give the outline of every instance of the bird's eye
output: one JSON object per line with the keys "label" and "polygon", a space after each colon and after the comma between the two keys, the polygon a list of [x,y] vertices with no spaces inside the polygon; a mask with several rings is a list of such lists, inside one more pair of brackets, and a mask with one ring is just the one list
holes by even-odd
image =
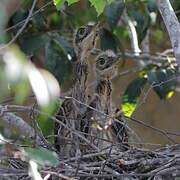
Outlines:
{"label": "bird's eye", "polygon": [[104,65],[105,63],[105,59],[101,57],[100,59],[99,57],[99,63],[100,65]]}
{"label": "bird's eye", "polygon": [[79,36],[84,36],[86,33],[86,28],[80,28],[78,31]]}

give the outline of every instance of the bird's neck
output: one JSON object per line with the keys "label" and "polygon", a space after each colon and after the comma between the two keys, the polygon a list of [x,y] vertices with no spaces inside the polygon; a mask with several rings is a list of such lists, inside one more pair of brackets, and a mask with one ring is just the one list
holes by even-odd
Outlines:
{"label": "bird's neck", "polygon": [[109,81],[110,77],[108,73],[103,73],[97,70],[96,72],[97,76],[97,83],[98,83],[102,81]]}

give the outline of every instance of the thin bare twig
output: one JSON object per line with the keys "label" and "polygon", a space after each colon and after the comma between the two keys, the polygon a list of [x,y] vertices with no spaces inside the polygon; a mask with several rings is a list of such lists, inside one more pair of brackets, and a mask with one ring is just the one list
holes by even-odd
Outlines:
{"label": "thin bare twig", "polygon": [[29,22],[32,15],[34,9],[37,2],[37,0],[34,0],[32,6],[26,19],[23,25],[18,31],[14,37],[6,44],[0,47],[0,51],[1,50],[8,47],[9,46],[14,42],[16,41],[16,40],[26,27],[28,23]]}
{"label": "thin bare twig", "polygon": [[[40,12],[43,12],[41,11],[45,10],[45,8],[52,4],[52,1],[51,1],[47,3],[41,7],[29,17],[31,18]],[[5,29],[2,33],[5,33],[17,27],[22,25],[26,20],[26,19],[23,20],[14,25],[10,27]]]}

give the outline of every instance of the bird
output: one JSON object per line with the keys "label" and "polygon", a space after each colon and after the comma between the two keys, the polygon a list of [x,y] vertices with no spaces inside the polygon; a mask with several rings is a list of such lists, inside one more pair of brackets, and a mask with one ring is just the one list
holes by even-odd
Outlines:
{"label": "bird", "polygon": [[[115,142],[120,143],[124,140],[128,141],[127,140],[127,133],[125,127],[121,124],[123,124],[121,118],[120,110],[118,109],[115,110],[111,101],[112,93],[112,86],[111,77],[115,72],[116,74],[117,63],[119,60],[118,56],[111,50],[107,50],[107,51],[100,53],[95,60],[96,85],[95,89],[94,96],[89,106],[92,107],[87,109],[86,116],[84,119],[85,124],[80,126],[85,128],[84,129],[85,133],[90,137],[92,143],[99,147],[101,149],[106,147],[110,145]],[[116,121],[113,121],[115,117]],[[109,141],[110,143],[107,142]]]}
{"label": "bird", "polygon": [[[70,93],[70,96],[81,102],[82,102],[86,103],[86,99],[87,100],[85,91],[86,87],[86,83],[88,72],[88,61],[87,63],[88,51],[92,48],[95,43],[94,40],[95,40],[97,35],[96,28],[94,30],[94,26],[88,25],[79,28],[76,32],[74,36],[74,43],[73,43],[76,54],[78,58],[74,65],[73,70],[73,71],[76,83],[74,85]],[[75,130],[79,130],[80,128],[80,120],[82,115],[86,108],[80,104],[76,103],[73,99],[69,98],[65,99],[58,112],[56,116],[57,116],[58,120],[59,120],[68,126]],[[66,152],[67,155],[72,154],[69,156],[74,156],[74,152],[69,152],[76,149],[78,149],[78,139],[75,135],[70,132],[69,132],[57,122],[55,122],[54,127],[54,134],[56,135],[55,140],[55,148],[56,148],[58,152]],[[71,148],[73,147],[70,145],[66,145],[66,143],[63,139],[63,138],[70,139],[76,147]]]}
{"label": "bird", "polygon": [[[83,126],[87,134],[91,134],[92,135],[91,142],[92,140],[95,145],[99,146],[100,141],[103,141],[98,138],[103,138],[104,136],[104,131],[111,125],[112,119],[104,115],[105,114],[109,115],[111,110],[111,102],[112,86],[110,78],[111,75],[114,71],[116,67],[115,65],[118,60],[118,58],[113,51],[109,50],[106,51],[101,53],[96,57],[95,62],[96,83],[96,85],[94,95],[91,102],[90,103],[90,107],[95,108],[93,109],[89,108],[87,109],[85,121],[83,121],[87,123]],[[92,136],[98,135],[99,137],[97,138]],[[94,110],[95,109],[96,109],[96,113]],[[97,112],[98,110],[100,113]]]}
{"label": "bird", "polygon": [[77,59],[73,66],[73,72],[74,76],[78,81],[81,85],[86,87],[86,83],[89,70],[89,58],[90,52],[96,45],[99,38],[99,24],[95,25],[86,25],[81,27],[75,32],[73,40],[73,45],[76,53]]}

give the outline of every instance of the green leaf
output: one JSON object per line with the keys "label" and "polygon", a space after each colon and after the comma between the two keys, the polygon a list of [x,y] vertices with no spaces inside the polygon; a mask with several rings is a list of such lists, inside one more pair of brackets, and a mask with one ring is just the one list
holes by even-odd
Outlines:
{"label": "green leaf", "polygon": [[21,0],[21,7],[25,9],[31,6],[32,2],[32,0]]}
{"label": "green leaf", "polygon": [[148,78],[148,82],[150,83],[154,90],[156,92],[160,99],[165,99],[167,97],[168,99],[168,94],[175,89],[177,81],[177,74],[174,69],[169,69],[159,68],[158,70],[154,69],[150,71],[147,72]]}
{"label": "green leaf", "polygon": [[53,39],[56,44],[60,47],[66,56],[70,58],[70,60],[75,57],[75,53],[74,50],[68,43],[64,38],[58,35]]}
{"label": "green leaf", "polygon": [[80,1],[78,0],[67,0],[68,4],[69,5],[70,5],[74,3]]}
{"label": "green leaf", "polygon": [[136,29],[138,34],[138,38],[140,42],[143,40],[146,34],[148,29],[149,29],[150,25],[150,17],[147,11],[143,14],[137,11],[131,11],[133,10],[129,11],[129,13],[132,17],[133,15],[133,17],[137,23]]}
{"label": "green leaf", "polygon": [[108,24],[110,25],[111,29],[114,29],[116,26],[122,14],[125,7],[125,3],[124,2],[116,1],[112,3],[107,6],[105,10],[105,15],[107,19]]}
{"label": "green leaf", "polygon": [[57,10],[61,10],[60,9],[66,1],[68,4],[69,5],[70,5],[79,1],[80,0],[53,0],[54,5],[56,6]]}
{"label": "green leaf", "polygon": [[94,6],[98,14],[99,17],[100,13],[101,15],[104,10],[106,3],[106,1],[104,0],[89,0],[92,6]]}
{"label": "green leaf", "polygon": [[36,14],[35,16],[33,16],[32,20],[34,27],[36,30],[45,31],[45,29],[47,29],[46,21],[45,18],[42,13],[40,13]]}
{"label": "green leaf", "polygon": [[15,98],[14,101],[19,104],[20,102],[20,104],[23,103],[26,98],[30,93],[31,92],[30,89],[30,85],[27,79],[20,79],[20,80],[12,85],[12,90],[13,90],[15,94]]}
{"label": "green leaf", "polygon": [[23,21],[26,16],[26,11],[22,9],[18,9],[15,14],[12,18],[12,19],[13,24],[16,24],[22,21],[22,19]]}
{"label": "green leaf", "polygon": [[44,47],[48,42],[50,40],[49,37],[44,34],[45,35],[41,35],[37,34],[35,35],[29,34],[29,36],[25,37],[22,39],[21,40],[20,44],[22,49],[26,54],[30,54],[39,49],[40,48]]}
{"label": "green leaf", "polygon": [[60,10],[61,8],[64,4],[64,2],[67,0],[53,0],[54,5],[56,6],[57,10]]}
{"label": "green leaf", "polygon": [[57,163],[58,163],[58,157],[56,153],[54,152],[49,151],[41,148],[37,149],[39,148],[23,148],[25,149],[21,149],[22,154],[25,158],[27,161],[31,160],[37,163],[38,164],[43,166],[48,165],[53,165]]}
{"label": "green leaf", "polygon": [[123,113],[125,114],[123,115],[130,117],[134,111],[138,102],[139,102],[139,96],[141,95],[141,91],[147,81],[147,79],[145,78],[138,78],[134,80],[130,83],[125,92],[123,95],[121,108]]}
{"label": "green leaf", "polygon": [[[47,136],[53,133],[53,127],[54,123],[52,119],[48,118],[47,116],[39,115],[38,115],[37,119],[40,127],[42,130],[44,136]],[[58,104],[55,100],[54,102],[52,102],[46,107],[42,107],[40,108],[41,112],[43,112],[47,114],[52,115],[56,114],[59,108],[59,102]]]}
{"label": "green leaf", "polygon": [[114,51],[115,52],[117,52],[117,46],[118,46],[117,44],[117,40],[115,36],[116,35],[114,35],[109,31],[103,28],[100,33],[100,37],[101,49],[104,51],[110,49]]}
{"label": "green leaf", "polygon": [[153,12],[157,11],[157,9],[156,0],[148,0],[148,4],[147,9],[148,7],[149,12]]}
{"label": "green leaf", "polygon": [[60,83],[63,83],[66,77],[71,74],[70,67],[70,62],[67,56],[62,49],[58,48],[55,47],[54,43],[50,42],[51,43],[47,43],[45,48],[46,64],[47,68],[57,79]]}

